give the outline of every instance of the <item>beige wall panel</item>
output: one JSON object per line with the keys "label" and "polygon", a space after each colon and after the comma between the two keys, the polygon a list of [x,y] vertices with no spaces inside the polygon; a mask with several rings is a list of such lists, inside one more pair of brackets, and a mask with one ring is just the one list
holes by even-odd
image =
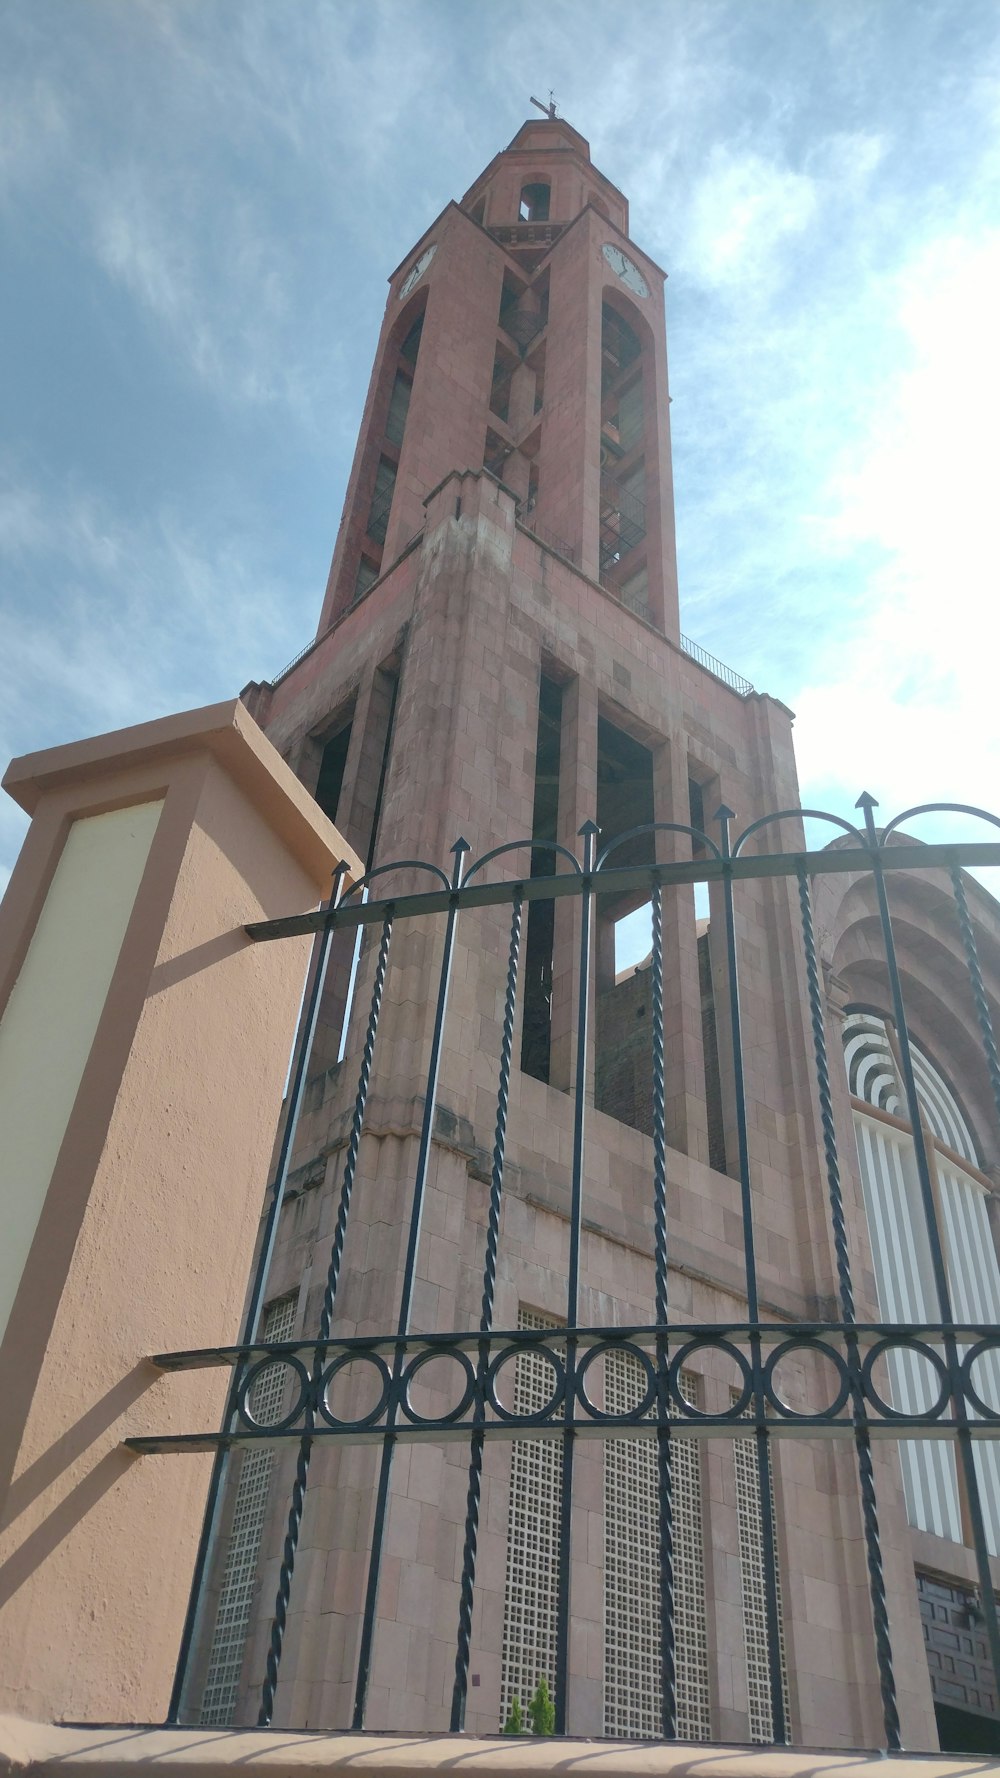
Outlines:
{"label": "beige wall panel", "polygon": [[71,827],[17,981],[0,1022],[0,1126],[5,1132],[0,1158],[0,1193],[5,1235],[0,1248],[0,1340],[4,1333],[107,994],[162,807],[160,799],[78,820]]}

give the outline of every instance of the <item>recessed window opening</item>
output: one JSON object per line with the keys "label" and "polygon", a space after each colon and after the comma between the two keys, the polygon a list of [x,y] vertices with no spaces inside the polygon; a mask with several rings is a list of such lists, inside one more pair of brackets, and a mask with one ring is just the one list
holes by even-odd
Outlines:
{"label": "recessed window opening", "polygon": [[380,568],[373,560],[362,554],[359,563],[353,593],[352,603],[356,603],[363,595],[379,576]]}
{"label": "recessed window opening", "polygon": [[341,795],[353,723],[349,721],[324,744],[315,792],[315,800],[322,811],[331,821],[335,821]]}
{"label": "recessed window opening", "polygon": [[[706,832],[705,821],[705,803],[703,786],[689,774],[688,781],[689,825],[703,834]],[[692,838],[692,853],[697,857],[705,855],[707,849],[703,840]]]}
{"label": "recessed window opening", "polygon": [[369,536],[378,544],[384,544],[387,531],[397,473],[397,465],[387,458],[381,457],[377,467],[375,485],[366,528]]}
{"label": "recessed window opening", "polygon": [[618,563],[646,536],[645,465],[641,462],[632,467],[624,476],[603,467],[601,475],[600,534],[600,557],[602,570]]}
{"label": "recessed window opening", "polygon": [[621,581],[620,592],[621,602],[625,607],[648,621],[650,614],[648,578],[648,567],[644,566]]}
{"label": "recessed window opening", "polygon": [[490,409],[497,417],[506,423],[509,417],[509,411],[512,376],[517,365],[499,346],[495,354],[491,386]]}
{"label": "recessed window opening", "polygon": [[650,963],[652,947],[652,902],[645,902],[614,923],[614,961],[616,984]]}
{"label": "recessed window opening", "polygon": [[525,291],[525,286],[513,277],[509,272],[505,272],[502,284],[498,317],[500,324],[506,327],[507,317],[514,312]]}
{"label": "recessed window opening", "polygon": [[385,437],[397,446],[402,444],[412,389],[412,379],[398,371],[395,376],[391,393],[385,429]]}
{"label": "recessed window opening", "polygon": [[527,222],[548,221],[550,208],[550,185],[546,182],[530,182],[522,187],[519,206],[519,220]]}
{"label": "recessed window opening", "polygon": [[643,390],[641,375],[627,387],[620,396],[617,413],[617,427],[619,443],[623,452],[628,453],[642,442],[644,425]]}
{"label": "recessed window opening", "polygon": [[[551,1011],[554,935],[554,903],[548,899],[529,902],[525,944],[521,1070],[542,1082],[549,1080],[551,1049]],[[544,673],[540,678],[532,832],[531,875],[554,875],[556,859],[551,846],[557,838],[563,688]]]}
{"label": "recessed window opening", "polygon": [[484,222],[486,206],[486,199],[484,195],[470,208],[469,213],[472,219],[477,223],[482,226]]}
{"label": "recessed window opening", "polygon": [[[717,1027],[717,1014],[710,931],[710,897],[707,883],[694,884],[694,910],[701,1009],[701,1021],[710,1166],[721,1173],[727,1170],[720,1056]],[[689,769],[687,782],[688,796],[688,825],[702,833],[706,833],[706,806],[713,810],[720,800],[718,785],[713,779],[702,783]],[[705,841],[691,837],[692,858],[699,859],[709,855]]]}
{"label": "recessed window opening", "polygon": [[638,336],[616,309],[606,302],[602,307],[602,392],[607,391],[629,366],[641,358],[642,346]]}
{"label": "recessed window opening", "polygon": [[418,355],[424,319],[424,315],[422,311],[408,331],[400,348],[400,356],[413,367],[416,363]]}
{"label": "recessed window opening", "polygon": [[491,429],[487,429],[484,451],[484,467],[499,480],[503,479],[504,469],[508,458],[511,454],[511,447]]}
{"label": "recessed window opening", "polygon": [[[600,895],[597,900],[598,989],[596,1006],[595,1105],[599,1110],[649,1134],[652,1130],[651,1004],[649,970],[651,947],[651,913],[647,895],[633,891]],[[651,751],[604,717],[598,717],[597,813],[602,849],[619,836],[654,821],[653,758]],[[609,860],[609,868],[650,865],[655,861],[655,837],[647,831],[617,846]]]}
{"label": "recessed window opening", "polygon": [[505,273],[501,296],[499,323],[518,346],[523,355],[546,325],[548,313],[549,283],[547,275],[541,276],[538,281],[525,285]]}
{"label": "recessed window opening", "polygon": [[716,1004],[708,918],[698,918],[696,923],[702,1034],[709,1147],[709,1164],[716,1172],[727,1172],[727,1164]]}

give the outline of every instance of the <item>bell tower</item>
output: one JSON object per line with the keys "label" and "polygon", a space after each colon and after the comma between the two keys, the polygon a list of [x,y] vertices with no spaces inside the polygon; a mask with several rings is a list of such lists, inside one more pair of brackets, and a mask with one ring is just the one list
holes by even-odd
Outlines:
{"label": "bell tower", "polygon": [[[507,927],[490,908],[461,916],[432,1125],[423,1133],[426,1066],[435,1027],[437,941],[401,917],[368,1099],[334,1332],[368,1338],[393,1324],[404,1295],[426,1333],[478,1327],[498,1057],[506,1041],[511,1060],[504,1221],[496,1281],[496,1326],[538,1328],[567,1319],[569,1168],[579,1081],[587,1108],[586,1247],[580,1299],[595,1326],[653,1318],[651,1029],[648,968],[620,960],[622,922],[648,904],[642,866],[688,861],[720,837],[719,806],[738,811],[740,824],[799,806],[789,712],[679,635],[662,271],[629,237],[627,200],[592,164],[586,140],[560,117],[527,121],[466,192],[431,222],[393,273],[317,637],[284,674],[243,694],[268,735],[368,867],[421,859],[440,873],[461,838],[476,858],[512,846],[492,868],[515,884],[582,850],[582,830],[639,874],[595,893],[594,969],[582,986],[579,905],[569,896],[527,900],[517,1020],[505,1036]],[[725,923],[716,883],[708,911],[681,880],[662,906],[662,1120],[673,1192],[679,1300],[701,1321],[732,1319],[741,1262],[735,1201],[741,1124],[728,1070]],[[782,992],[796,953],[797,905],[786,881],[762,877],[742,903],[738,941],[754,984],[746,1006],[755,1041],[744,1085],[755,1156],[766,1176],[767,1289],[809,1298],[832,1288],[811,1220],[818,1146],[800,1076],[810,1041],[804,989]],[[382,1490],[394,1541],[369,1599],[375,1656],[356,1663],[370,1728],[445,1728],[455,1669],[456,1554],[468,1473],[460,1452],[423,1443]],[[353,1685],[377,1475],[369,1446],[346,1455],[316,1450],[274,1721],[340,1728],[360,1719]],[[345,1036],[351,953],[333,968],[268,1288],[273,1339],[309,1337],[319,1318],[378,947],[364,942]],[[231,1515],[259,1541],[221,1554],[219,1609],[189,1683],[192,1708],[208,1723],[254,1719],[254,1679],[266,1664],[286,1496],[265,1477]],[[526,1671],[554,1674],[535,1578],[524,1582],[531,1634],[511,1616],[516,1486],[508,1451],[491,1444],[485,1460],[489,1531],[477,1574],[467,1726],[494,1734]],[[618,1733],[636,1721],[613,1674],[615,1585],[598,1542],[573,1562],[572,1733]],[[735,1513],[721,1495],[714,1506],[691,1458],[692,1539],[702,1502],[723,1566],[740,1562]],[[592,1503],[611,1498],[596,1442],[583,1439],[575,1483]],[[748,1706],[713,1702],[712,1733],[737,1742],[751,1738]],[[718,1608],[731,1640],[720,1658],[746,1664],[743,1623],[728,1601]],[[421,1153],[424,1230],[410,1246],[409,1201]],[[851,1691],[855,1742],[871,1744],[865,1696]],[[811,1733],[825,1746],[843,1725],[819,1708]],[[813,1530],[787,1553],[789,1577],[808,1562]],[[711,1695],[708,1654],[688,1699]]]}
{"label": "bell tower", "polygon": [[423,502],[450,469],[483,467],[517,498],[517,519],[587,576],[676,641],[678,621],[663,292],[665,274],[628,237],[628,201],[591,163],[588,143],[566,121],[552,116],[525,123],[507,150],[498,154],[458,204],[450,203],[392,274],[388,300],[320,624],[320,633],[353,605],[423,527]]}

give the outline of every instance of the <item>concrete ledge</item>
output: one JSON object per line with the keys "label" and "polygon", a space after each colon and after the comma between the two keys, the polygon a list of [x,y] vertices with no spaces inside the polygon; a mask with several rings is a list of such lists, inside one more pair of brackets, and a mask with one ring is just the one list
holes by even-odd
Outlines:
{"label": "concrete ledge", "polygon": [[2,788],[30,815],[47,792],[98,778],[103,767],[120,773],[134,767],[156,767],[157,762],[193,752],[209,752],[246,791],[301,865],[324,880],[343,857],[349,865],[348,885],[363,875],[363,864],[304,788],[238,698],[14,758],[3,777]]}
{"label": "concrete ledge", "polygon": [[[584,1740],[573,1738],[478,1739],[443,1735],[371,1735],[127,1726],[62,1727],[0,1715],[0,1772],[52,1772],[71,1766],[115,1778],[143,1778],[159,1766],[182,1769],[188,1778],[209,1778],[236,1768],[317,1777],[334,1772],[385,1774],[387,1778],[412,1778],[437,1771],[495,1778],[524,1778],[524,1774],[575,1773],[602,1778],[758,1778],[858,1778],[885,1772],[887,1760],[881,1753]],[[893,1778],[961,1778],[1000,1771],[1000,1762],[971,1756],[893,1755]]]}

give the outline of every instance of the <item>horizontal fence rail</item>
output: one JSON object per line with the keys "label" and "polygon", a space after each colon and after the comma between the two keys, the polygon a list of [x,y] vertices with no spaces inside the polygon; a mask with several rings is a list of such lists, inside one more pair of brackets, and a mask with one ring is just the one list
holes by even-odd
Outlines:
{"label": "horizontal fence rail", "polygon": [[[326,1338],[322,1343],[286,1341],[156,1355],[151,1361],[165,1371],[231,1366],[238,1375],[237,1421],[231,1431],[134,1437],[126,1442],[136,1452],[193,1451],[296,1440],[308,1424],[311,1437],[373,1442],[391,1425],[399,1439],[456,1440],[480,1425],[485,1437],[548,1436],[560,1430],[568,1389],[564,1349],[567,1340],[588,1356],[578,1364],[572,1387],[579,1414],[575,1431],[608,1437],[624,1426],[650,1437],[663,1425],[687,1436],[724,1427],[734,1436],[753,1436],[757,1422],[746,1415],[755,1405],[751,1350],[757,1343],[770,1349],[760,1376],[767,1429],[811,1437],[855,1433],[852,1402],[863,1400],[872,1437],[951,1437],[970,1414],[982,1417],[969,1427],[973,1438],[992,1439],[1000,1435],[1000,1403],[989,1404],[975,1384],[975,1366],[991,1354],[1000,1354],[1000,1331],[992,1324],[854,1324],[849,1335],[843,1325],[685,1323],[669,1327],[657,1324],[608,1330],[560,1325],[554,1340],[521,1330],[498,1330],[484,1340],[482,1334]],[[680,1386],[681,1371],[708,1350],[731,1361],[743,1384],[727,1412],[709,1414],[687,1400]],[[877,1367],[893,1352],[911,1353],[932,1366],[937,1397],[926,1410],[909,1413],[893,1407]],[[627,1353],[639,1367],[645,1390],[628,1412],[608,1412],[590,1398],[585,1381],[594,1363],[613,1353]],[[806,1353],[830,1366],[830,1403],[818,1409],[796,1408],[783,1399],[774,1374],[783,1360]],[[527,1414],[511,1407],[512,1365],[523,1351],[540,1354],[552,1371],[551,1397],[543,1409]],[[421,1414],[409,1393],[429,1360],[450,1358],[455,1366],[454,1405],[442,1415]],[[248,1399],[260,1375],[276,1363],[288,1371],[290,1404],[279,1422],[257,1423]],[[374,1404],[360,1417],[339,1417],[327,1399],[338,1376],[348,1365],[369,1375]],[[967,1347],[954,1378],[942,1351],[949,1333]],[[657,1345],[671,1356],[666,1391],[659,1392],[656,1377]],[[486,1359],[486,1375],[479,1378],[470,1353]]]}
{"label": "horizontal fence rail", "polygon": [[[986,1641],[1000,1687],[1000,1636],[977,1449],[1000,1435],[1000,1324],[956,1313],[934,1157],[918,1091],[890,903],[891,887],[909,873],[940,883],[954,944],[967,972],[969,1019],[1000,1128],[1000,1060],[970,904],[969,868],[1000,864],[1000,840],[922,845],[900,829],[926,814],[958,813],[1000,830],[1000,819],[964,805],[924,805],[877,829],[872,798],[864,796],[859,824],[820,811],[783,810],[754,822],[733,839],[731,810],[720,809],[711,835],[671,822],[618,834],[602,851],[594,822],[581,829],[582,853],[528,839],[472,859],[465,841],[455,843],[450,870],[420,859],[381,864],[343,894],[343,868],[328,907],[246,927],[256,943],[319,933],[320,960],[304,1015],[262,1251],[250,1289],[251,1310],[239,1343],[154,1356],[163,1372],[218,1366],[230,1373],[222,1427],[130,1439],[140,1453],[214,1451],[216,1467],[172,1708],[177,1720],[230,1450],[265,1445],[298,1448],[258,1721],[271,1722],[312,1456],[318,1446],[371,1444],[380,1451],[355,1673],[353,1727],[365,1726],[395,1452],[413,1442],[468,1445],[469,1464],[450,1727],[465,1725],[485,1445],[499,1440],[559,1440],[561,1501],[572,1502],[578,1440],[628,1437],[655,1441],[658,1530],[656,1566],[662,1736],[678,1735],[675,1629],[674,1441],[679,1437],[749,1440],[760,1508],[768,1698],[774,1743],[790,1740],[770,1446],[774,1439],[849,1439],[854,1451],[886,1748],[898,1752],[901,1742],[872,1453],[873,1442],[911,1437],[952,1443],[977,1572]],[[865,880],[873,893],[900,1088],[912,1143],[931,1312],[913,1320],[866,1321],[858,1316],[826,1022],[813,908],[815,881],[846,873]],[[809,1071],[822,1150],[816,1157],[837,1276],[826,1316],[810,1320],[785,1317],[760,1298],[757,1180],[750,1133],[737,892],[741,885],[786,879],[803,973]],[[665,968],[664,892],[713,885],[713,924],[726,971],[722,997],[733,1137],[728,1170],[741,1210],[744,1317],[695,1323],[672,1312],[664,1008],[672,986]],[[652,947],[649,963],[651,1097],[649,1215],[654,1321],[615,1328],[581,1323],[581,1286],[591,1088],[588,1058],[598,896],[650,902]],[[556,1328],[502,1328],[494,1323],[517,1009],[523,989],[525,908],[575,900],[575,1041],[565,1217],[568,1227],[565,1318]],[[479,1325],[428,1333],[415,1328],[414,1303],[457,936],[463,916],[477,909],[510,909],[506,973],[496,963],[503,1018],[495,1080],[495,1115]],[[426,1019],[429,1041],[395,1322],[375,1335],[338,1335],[334,1315],[396,929],[402,920],[434,920],[441,948]],[[355,1009],[347,1068],[360,1056],[321,1315],[313,1338],[262,1342],[259,1321],[331,937],[366,925],[380,929],[369,958],[370,1005]],[[554,1681],[556,1730],[569,1725],[572,1513],[562,1510],[558,1537]],[[737,1379],[726,1408],[704,1409],[684,1383],[693,1363],[710,1356]],[[595,1382],[608,1362],[628,1362],[637,1387],[628,1411],[612,1411]],[[549,1395],[528,1412],[517,1400],[516,1367],[525,1352],[543,1362]],[[286,1376],[281,1417],[262,1425],[254,1415],[254,1386],[277,1365]],[[778,833],[801,842],[803,819],[828,823],[836,835],[827,849],[761,850]],[[698,854],[678,861],[622,865],[622,849],[642,840],[652,855],[659,836]],[[893,1364],[921,1365],[928,1380],[919,1406],[894,1401]],[[817,1405],[788,1397],[780,1367],[793,1359],[819,1378]],[[433,1364],[439,1404],[432,1412],[420,1394]],[[547,874],[515,874],[544,855],[556,866]],[[988,905],[973,887],[970,901],[982,914]]]}

